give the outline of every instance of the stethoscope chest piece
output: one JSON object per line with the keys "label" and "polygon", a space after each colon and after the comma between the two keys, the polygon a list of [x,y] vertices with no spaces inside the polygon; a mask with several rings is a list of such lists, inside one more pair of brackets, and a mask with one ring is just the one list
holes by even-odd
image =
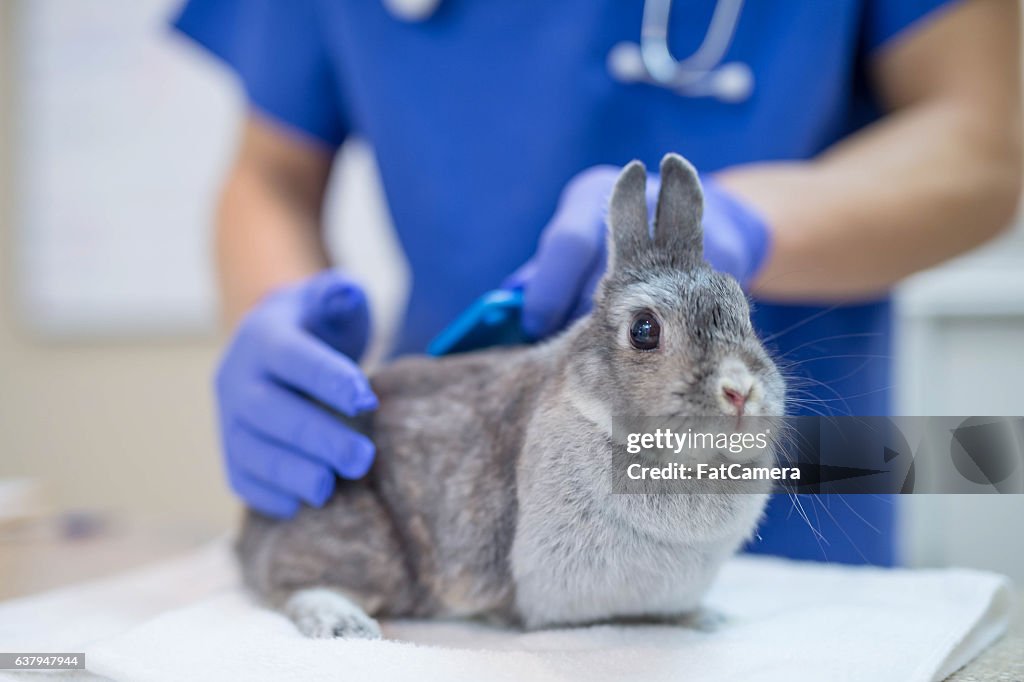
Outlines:
{"label": "stethoscope chest piece", "polygon": [[382,0],[385,7],[392,15],[399,19],[410,22],[420,22],[429,18],[435,13],[442,0]]}

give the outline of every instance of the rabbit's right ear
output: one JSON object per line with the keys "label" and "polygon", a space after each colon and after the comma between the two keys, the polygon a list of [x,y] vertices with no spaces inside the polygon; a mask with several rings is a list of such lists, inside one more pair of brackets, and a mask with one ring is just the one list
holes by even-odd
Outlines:
{"label": "rabbit's right ear", "polygon": [[609,203],[608,222],[610,234],[607,269],[611,273],[619,264],[631,261],[640,253],[651,248],[651,243],[646,195],[646,169],[640,161],[634,160],[623,169],[614,186]]}

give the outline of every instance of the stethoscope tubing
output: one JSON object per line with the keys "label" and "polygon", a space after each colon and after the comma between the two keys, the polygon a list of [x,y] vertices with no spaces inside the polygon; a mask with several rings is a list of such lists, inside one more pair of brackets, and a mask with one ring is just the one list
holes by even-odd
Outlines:
{"label": "stethoscope tubing", "polygon": [[[753,88],[753,73],[748,65],[740,62],[725,63],[724,58],[734,38],[745,0],[718,0],[701,44],[691,55],[681,60],[675,58],[668,45],[668,36],[673,0],[645,0],[639,43],[624,42],[616,45],[609,54],[608,65],[611,75],[624,83],[640,82],[667,88],[687,97],[713,97],[723,101],[741,101],[748,98]],[[382,0],[386,8],[399,19],[412,22],[426,21],[435,13],[442,0]]]}

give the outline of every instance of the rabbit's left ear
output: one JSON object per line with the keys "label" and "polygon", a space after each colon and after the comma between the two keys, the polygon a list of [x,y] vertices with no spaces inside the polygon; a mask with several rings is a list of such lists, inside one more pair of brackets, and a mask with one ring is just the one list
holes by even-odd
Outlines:
{"label": "rabbit's left ear", "polygon": [[661,183],[654,227],[654,241],[656,249],[668,251],[699,263],[703,258],[703,234],[702,229],[703,195],[697,173],[693,166],[681,156],[671,153],[664,156],[660,168]]}
{"label": "rabbit's left ear", "polygon": [[609,237],[608,263],[607,270],[611,272],[638,259],[642,253],[648,252],[651,247],[646,196],[646,170],[641,162],[634,160],[622,170],[613,188],[609,203],[608,215]]}

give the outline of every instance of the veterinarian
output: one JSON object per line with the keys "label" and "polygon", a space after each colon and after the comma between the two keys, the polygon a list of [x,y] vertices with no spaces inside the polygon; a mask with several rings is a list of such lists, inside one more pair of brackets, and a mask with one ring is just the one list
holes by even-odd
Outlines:
{"label": "veterinarian", "polygon": [[[553,334],[585,311],[604,264],[604,207],[615,168],[637,157],[653,169],[666,151],[681,152],[702,172],[705,185],[705,255],[712,265],[735,276],[756,300],[755,325],[790,377],[793,413],[883,415],[891,411],[891,305],[888,290],[903,277],[957,255],[992,237],[1012,221],[1021,182],[1018,4],[1013,0],[674,0],[363,1],[193,0],[184,7],[175,25],[230,65],[243,83],[250,106],[236,160],[225,180],[217,223],[218,262],[226,319],[237,328],[218,373],[217,386],[227,470],[233,488],[249,505],[270,515],[292,516],[301,504],[321,505],[341,478],[359,478],[372,465],[373,444],[338,424],[324,407],[351,414],[374,409],[377,400],[356,364],[368,336],[369,312],[360,284],[330,268],[320,227],[325,190],[334,155],[350,134],[367,139],[376,153],[390,212],[413,274],[411,292],[397,351],[421,353],[430,339],[482,293],[503,283],[525,290],[524,324],[537,338]],[[894,562],[894,500],[869,496],[773,501],[750,550],[801,558],[886,565]]]}

